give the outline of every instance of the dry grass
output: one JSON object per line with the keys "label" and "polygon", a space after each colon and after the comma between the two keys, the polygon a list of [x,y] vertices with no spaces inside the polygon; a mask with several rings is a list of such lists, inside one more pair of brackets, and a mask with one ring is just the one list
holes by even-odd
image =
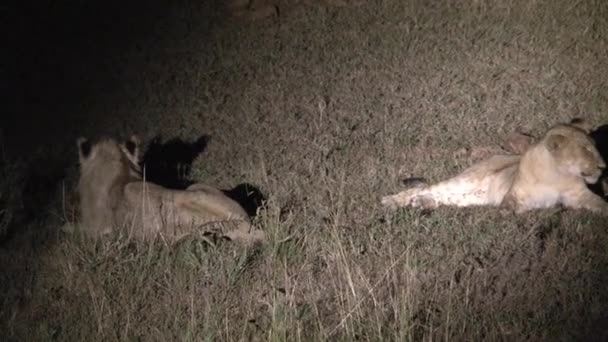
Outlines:
{"label": "dry grass", "polygon": [[[608,267],[606,222],[585,212],[538,211],[521,217],[493,209],[440,209],[429,213],[409,210],[387,213],[378,205],[380,196],[400,190],[399,180],[410,175],[424,175],[433,180],[450,175],[468,165],[468,158],[456,158],[464,148],[500,145],[502,135],[521,129],[537,135],[552,124],[579,115],[598,125],[608,122],[605,52],[608,48],[608,5],[602,1],[370,1],[342,7],[279,0],[280,17],[248,23],[226,18],[221,10],[200,2],[138,12],[127,8],[99,27],[104,33],[95,49],[83,43],[78,57],[58,71],[52,63],[31,68],[50,79],[61,76],[72,101],[64,100],[56,89],[46,90],[43,82],[32,82],[24,93],[34,93],[43,100],[14,107],[23,117],[40,109],[63,120],[38,119],[54,133],[39,140],[56,139],[51,154],[75,156],[66,178],[67,197],[73,193],[76,154],[74,142],[77,135],[141,133],[146,142],[158,135],[192,140],[209,134],[207,150],[194,161],[191,178],[227,188],[246,181],[259,187],[269,199],[255,221],[271,238],[268,245],[245,250],[227,242],[212,248],[201,240],[189,240],[174,248],[133,243],[119,236],[92,244],[57,230],[73,202],[69,196],[66,211],[58,199],[49,218],[32,225],[0,248],[2,296],[0,330],[7,340],[414,340],[606,340]],[[21,56],[22,69],[52,54],[48,47]],[[129,12],[142,15],[141,25],[130,26]],[[52,51],[69,52],[74,46],[55,44]],[[128,44],[114,39],[130,31]]]}

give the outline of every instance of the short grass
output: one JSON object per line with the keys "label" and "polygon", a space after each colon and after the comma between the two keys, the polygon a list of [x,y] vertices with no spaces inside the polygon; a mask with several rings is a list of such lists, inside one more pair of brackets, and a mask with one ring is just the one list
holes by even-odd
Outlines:
{"label": "short grass", "polygon": [[[608,4],[603,1],[408,1],[391,0],[327,2],[278,0],[281,16],[253,22],[227,18],[222,10],[209,2],[176,3],[166,8],[127,9],[60,12],[77,4],[61,3],[26,34],[49,32],[49,41],[38,50],[24,48],[16,66],[49,82],[60,77],[71,97],[38,81],[23,87],[15,112],[26,118],[44,110],[49,116],[35,116],[51,133],[34,126],[20,148],[48,142],[36,152],[62,159],[73,156],[37,219],[15,228],[15,236],[0,246],[1,283],[0,330],[5,340],[320,341],[542,340],[551,341],[606,340],[608,297],[608,236],[604,219],[586,212],[547,210],[521,215],[488,208],[386,211],[379,205],[380,196],[399,191],[401,178],[424,175],[434,181],[454,174],[471,163],[462,150],[502,144],[502,136],[519,129],[537,134],[557,122],[583,116],[596,125],[608,123],[608,63]],[[159,243],[142,244],[117,235],[94,243],[63,232],[58,228],[75,217],[76,135],[125,134],[136,132],[147,142],[155,136],[193,140],[203,135],[211,136],[206,150],[195,160],[190,177],[225,189],[246,181],[258,187],[269,199],[254,221],[271,237],[267,244],[247,249],[228,242],[213,246],[194,238],[172,247]],[[89,20],[101,26],[93,36],[99,44],[59,45],[71,24]],[[23,180],[1,182],[2,216],[9,209],[17,212],[25,199],[4,194],[21,192]],[[56,52],[72,52],[69,67],[50,58]],[[42,30],[50,19],[62,17],[53,30]],[[27,102],[34,93],[39,100]]]}

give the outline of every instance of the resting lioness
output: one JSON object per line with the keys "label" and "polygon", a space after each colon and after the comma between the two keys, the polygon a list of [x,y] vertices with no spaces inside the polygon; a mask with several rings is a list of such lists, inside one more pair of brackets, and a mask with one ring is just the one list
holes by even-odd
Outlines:
{"label": "resting lioness", "polygon": [[571,208],[583,208],[602,213],[608,214],[608,203],[588,189],[587,183],[591,184],[597,181],[606,165],[589,135],[588,126],[581,120],[577,119],[568,124],[559,124],[550,129],[539,142],[533,144],[521,155],[498,155],[474,165],[455,177],[433,185],[421,183],[415,187],[391,196],[382,197],[382,205],[393,208],[409,206],[413,207],[432,208],[442,205],[463,206],[486,205],[498,206],[502,205],[512,208],[518,213],[537,208],[545,208],[561,205]]}
{"label": "resting lioness", "polygon": [[176,241],[195,232],[205,232],[213,226],[221,235],[248,243],[264,239],[263,231],[253,229],[248,216],[242,207],[219,190],[202,184],[196,184],[183,191],[167,189],[159,185],[144,181],[139,164],[139,140],[132,136],[127,142],[121,144],[112,139],[104,139],[94,144],[83,138],[78,139],[80,170],[79,188],[81,225],[84,231],[95,236],[107,233],[117,228],[127,230],[133,237],[146,239],[161,236],[168,241]]}

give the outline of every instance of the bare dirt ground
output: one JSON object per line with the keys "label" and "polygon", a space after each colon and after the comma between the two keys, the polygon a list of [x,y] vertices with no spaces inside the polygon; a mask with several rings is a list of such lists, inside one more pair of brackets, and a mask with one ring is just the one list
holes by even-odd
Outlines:
{"label": "bare dirt ground", "polygon": [[[172,5],[89,4],[63,1],[3,7],[13,32],[5,73],[15,84],[6,88],[8,114],[2,130],[1,222],[12,222],[0,250],[0,331],[4,340],[254,340],[467,340],[602,341],[608,339],[608,237],[606,220],[585,212],[549,210],[519,216],[496,209],[440,209],[430,212],[407,210],[388,213],[380,206],[380,196],[400,190],[400,180],[411,175],[437,180],[467,167],[472,160],[464,151],[504,144],[503,137],[519,129],[537,136],[554,123],[582,116],[597,126],[608,123],[608,3],[601,1],[378,1],[281,1],[269,1],[277,13],[261,18],[233,15],[222,2],[176,2]],[[188,164],[179,169],[189,178],[228,189],[247,182],[267,197],[254,222],[270,236],[270,242],[250,250],[225,242],[215,246],[193,239],[174,247],[135,243],[118,236],[94,243],[77,239],[59,229],[76,215],[77,136],[125,135],[136,133],[176,163]]]}

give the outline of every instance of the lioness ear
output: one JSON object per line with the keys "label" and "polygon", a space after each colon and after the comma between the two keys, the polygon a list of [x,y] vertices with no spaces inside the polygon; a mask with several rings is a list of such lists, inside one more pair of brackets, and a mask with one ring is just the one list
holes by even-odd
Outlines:
{"label": "lioness ear", "polygon": [[139,138],[135,135],[132,135],[125,143],[124,145],[126,150],[132,159],[137,162],[139,161],[140,153],[140,147],[139,149],[140,142]]}
{"label": "lioness ear", "polygon": [[575,118],[571,120],[570,125],[578,128],[584,131],[588,134],[592,131],[593,127],[585,120],[581,118]]}
{"label": "lioness ear", "polygon": [[567,140],[567,137],[563,135],[558,134],[554,134],[549,136],[545,139],[545,145],[549,151],[553,152],[560,148]]}
{"label": "lioness ear", "polygon": [[535,138],[530,135],[518,132],[515,132],[506,137],[506,141],[508,146],[511,150],[511,152],[518,154],[522,154],[526,152],[528,148],[534,144]]}
{"label": "lioness ear", "polygon": [[77,144],[79,155],[79,160],[81,163],[90,156],[92,148],[91,144],[89,140],[83,137],[79,137],[77,140]]}

